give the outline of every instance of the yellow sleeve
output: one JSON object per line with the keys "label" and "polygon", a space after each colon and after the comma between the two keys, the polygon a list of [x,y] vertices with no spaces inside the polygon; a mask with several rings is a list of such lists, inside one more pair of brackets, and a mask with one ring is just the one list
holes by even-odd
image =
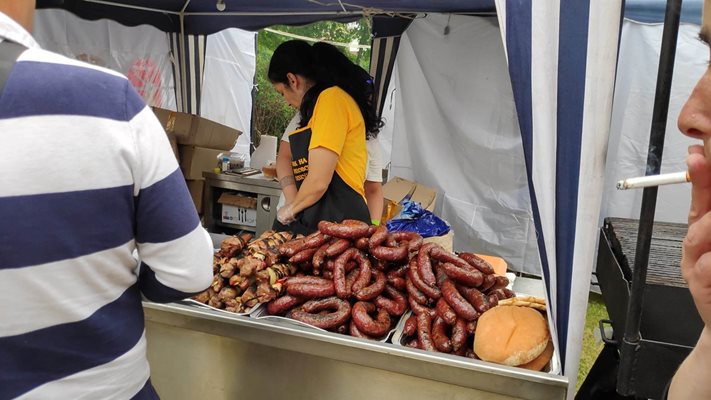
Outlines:
{"label": "yellow sleeve", "polygon": [[322,92],[317,100],[311,122],[311,129],[312,133],[309,150],[319,147],[323,147],[333,151],[340,156],[344,146],[349,128],[349,114],[348,105],[344,96],[346,94],[334,88],[329,88]]}

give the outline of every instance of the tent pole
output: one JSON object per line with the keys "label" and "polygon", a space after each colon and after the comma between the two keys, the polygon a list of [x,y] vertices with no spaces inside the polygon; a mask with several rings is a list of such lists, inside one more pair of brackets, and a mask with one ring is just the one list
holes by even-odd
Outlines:
{"label": "tent pole", "polygon": [[[622,395],[635,395],[635,380],[636,358],[640,343],[640,329],[645,287],[658,189],[658,187],[644,188],[639,224],[630,297],[626,317],[624,337],[620,345],[620,365],[618,374],[617,391]],[[666,9],[658,71],[646,170],[646,175],[659,174],[661,166],[674,64],[682,0],[668,0]]]}
{"label": "tent pole", "polygon": [[188,108],[187,106],[188,102],[186,89],[187,87],[186,73],[187,67],[185,49],[185,36],[184,13],[188,5],[190,0],[187,0],[179,13],[180,27],[180,34],[178,38],[179,48],[179,70],[181,71],[180,76],[181,94],[182,92],[181,100],[182,100],[178,111],[184,112],[188,112]]}

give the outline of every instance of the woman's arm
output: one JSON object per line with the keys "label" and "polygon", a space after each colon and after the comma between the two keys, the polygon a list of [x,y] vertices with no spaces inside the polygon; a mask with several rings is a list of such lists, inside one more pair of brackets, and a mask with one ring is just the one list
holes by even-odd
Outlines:
{"label": "woman's arm", "polygon": [[373,181],[366,180],[364,186],[366,198],[371,220],[374,224],[378,225],[382,217],[384,205],[384,200],[383,196],[382,183]]}
{"label": "woman's arm", "polygon": [[291,164],[291,150],[289,142],[282,140],[280,143],[279,151],[277,156],[276,167],[277,176],[281,186],[285,199],[285,204],[289,204],[296,198],[297,192]]}

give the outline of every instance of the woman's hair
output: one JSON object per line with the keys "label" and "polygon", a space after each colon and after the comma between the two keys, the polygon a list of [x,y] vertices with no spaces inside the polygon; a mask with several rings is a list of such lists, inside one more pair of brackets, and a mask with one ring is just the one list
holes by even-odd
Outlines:
{"label": "woman's hair", "polygon": [[369,138],[375,137],[383,124],[382,120],[377,117],[373,101],[374,87],[373,81],[369,74],[364,69],[350,61],[344,54],[331,44],[320,42],[310,45],[306,41],[292,40],[283,43],[277,47],[271,59],[268,71],[268,77],[272,83],[282,83],[288,86],[287,73],[300,75],[313,82],[314,86],[305,93],[300,108],[301,119],[300,126],[305,126],[312,115],[317,98],[322,91],[333,86],[338,86],[349,94],[357,103],[365,122],[366,133]]}

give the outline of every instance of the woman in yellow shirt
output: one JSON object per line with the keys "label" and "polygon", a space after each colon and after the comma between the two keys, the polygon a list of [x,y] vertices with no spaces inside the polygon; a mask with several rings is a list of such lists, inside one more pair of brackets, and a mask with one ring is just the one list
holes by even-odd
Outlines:
{"label": "woman in yellow shirt", "polygon": [[289,143],[291,155],[291,171],[280,168],[277,173],[284,191],[293,191],[293,184],[297,191],[292,201],[279,209],[275,229],[287,229],[297,233],[307,234],[316,230],[319,221],[324,220],[339,222],[345,219],[356,219],[369,223],[371,219],[366,205],[364,187],[367,159],[366,132],[377,132],[383,124],[377,117],[372,102],[373,83],[367,72],[353,63],[342,53],[332,45],[321,42],[310,45],[303,41],[293,40],[281,44],[275,51],[270,63],[268,76],[274,87],[288,103],[300,111],[301,119],[297,129],[289,133]]}

